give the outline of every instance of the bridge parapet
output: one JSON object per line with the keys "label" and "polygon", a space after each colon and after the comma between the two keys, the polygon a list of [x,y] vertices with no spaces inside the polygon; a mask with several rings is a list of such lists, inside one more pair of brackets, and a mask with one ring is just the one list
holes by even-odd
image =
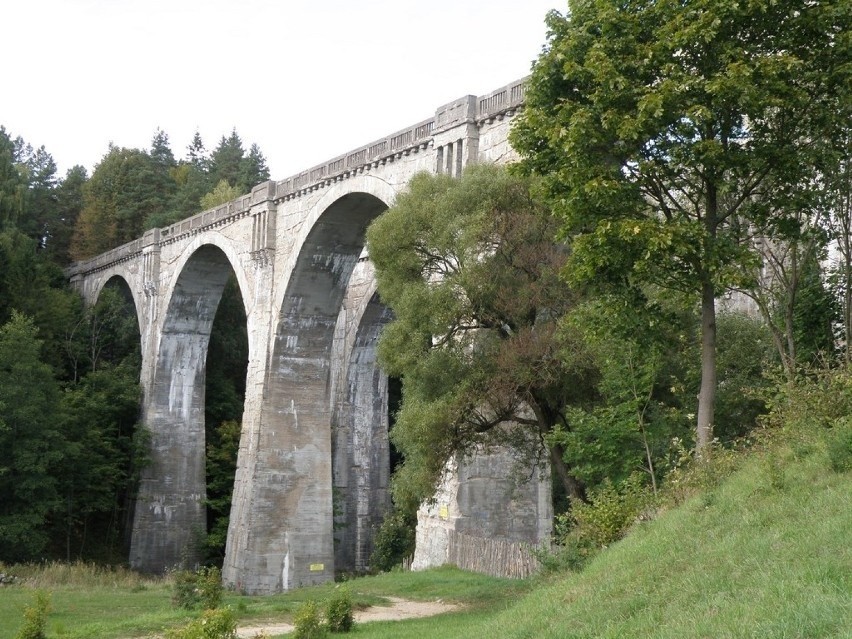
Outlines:
{"label": "bridge parapet", "polygon": [[[480,125],[510,116],[524,104],[526,78],[522,78],[483,96],[466,96],[438,108],[434,116],[350,151],[283,180],[266,182],[254,187],[250,193],[160,229],[155,241],[162,246],[209,229],[224,225],[251,213],[253,209],[271,209],[273,204],[296,198],[409,155],[427,150],[433,143],[436,134],[465,124]],[[65,272],[69,278],[99,271],[139,256],[152,237],[149,230],[143,237],[99,255],[89,260],[73,264]]]}

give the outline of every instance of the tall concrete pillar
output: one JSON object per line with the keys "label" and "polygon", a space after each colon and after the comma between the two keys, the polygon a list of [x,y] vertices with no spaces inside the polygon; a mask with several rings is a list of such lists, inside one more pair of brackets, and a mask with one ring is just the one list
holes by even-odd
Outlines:
{"label": "tall concrete pillar", "polygon": [[255,444],[240,452],[223,577],[227,584],[249,593],[271,593],[330,580],[334,574],[330,376],[330,355],[336,321],[349,279],[363,247],[365,226],[387,206],[372,195],[354,192],[340,198],[323,212],[301,246],[277,319],[271,355],[263,380],[262,406],[250,427]]}
{"label": "tall concrete pillar", "polygon": [[206,532],[205,425],[204,419],[206,356],[214,316],[226,282],[232,270],[226,256],[215,246],[202,246],[190,259],[178,278],[163,319],[154,361],[148,364],[150,380],[143,398],[143,424],[149,436],[149,462],[142,470],[131,539],[130,563],[134,568],[147,572],[161,572],[180,565],[193,565],[199,558],[199,544]]}

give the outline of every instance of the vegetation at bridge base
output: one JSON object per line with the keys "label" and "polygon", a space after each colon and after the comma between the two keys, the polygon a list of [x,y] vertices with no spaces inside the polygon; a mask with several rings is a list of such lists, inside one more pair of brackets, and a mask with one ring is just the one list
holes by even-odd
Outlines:
{"label": "vegetation at bridge base", "polygon": [[[398,571],[347,581],[355,609],[382,603],[384,597],[461,603],[461,610],[438,618],[359,624],[354,632],[363,637],[557,637],[765,637],[772,639],[794,636],[822,639],[847,636],[852,630],[848,609],[852,588],[852,555],[847,532],[852,524],[852,472],[833,469],[831,442],[852,408],[852,383],[847,372],[825,371],[813,374],[773,400],[771,414],[748,448],[715,456],[706,463],[681,465],[670,471],[661,486],[661,497],[651,515],[633,520],[621,538],[588,555],[579,570],[562,569],[525,581],[496,579],[447,567],[418,573]],[[34,588],[51,592],[52,605],[46,624],[47,637],[119,639],[187,628],[200,614],[173,608],[170,599],[173,587],[166,580],[145,580],[131,572],[62,565],[0,567],[0,572],[20,575],[19,584],[4,587],[0,603],[0,618],[13,620],[0,626],[0,639],[13,639],[23,623],[22,608],[32,602]],[[340,584],[329,584],[275,596],[250,597],[224,592],[223,605],[229,608],[238,625],[257,625],[262,620],[291,621],[303,601],[328,601]]]}

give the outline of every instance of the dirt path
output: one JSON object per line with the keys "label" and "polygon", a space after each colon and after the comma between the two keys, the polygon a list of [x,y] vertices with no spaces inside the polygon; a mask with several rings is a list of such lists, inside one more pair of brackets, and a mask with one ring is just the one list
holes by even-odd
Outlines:
{"label": "dirt path", "polygon": [[[354,613],[355,623],[386,620],[399,620],[426,617],[457,610],[462,606],[458,604],[450,604],[439,601],[433,602],[427,602],[413,601],[396,598],[387,598],[392,604],[388,606],[375,606]],[[242,639],[251,639],[264,632],[267,636],[273,636],[290,632],[294,629],[293,624],[283,623],[269,623],[239,627],[236,635]]]}

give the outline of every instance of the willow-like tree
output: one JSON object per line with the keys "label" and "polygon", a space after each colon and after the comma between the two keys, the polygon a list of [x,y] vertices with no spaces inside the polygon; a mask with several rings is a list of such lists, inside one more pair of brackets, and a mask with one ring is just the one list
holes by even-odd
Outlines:
{"label": "willow-like tree", "polygon": [[[557,423],[563,423],[566,405],[584,396],[593,380],[578,359],[566,356],[572,344],[558,336],[557,323],[572,304],[572,294],[558,276],[566,257],[566,248],[554,241],[556,229],[547,211],[530,195],[528,182],[492,165],[470,168],[460,180],[443,175],[418,174],[394,205],[370,226],[367,235],[369,254],[376,268],[380,298],[393,310],[395,318],[383,331],[378,348],[380,360],[387,374],[402,378],[402,402],[390,437],[406,458],[395,481],[395,500],[403,509],[432,494],[435,480],[447,461],[488,442],[541,442]],[[565,465],[559,445],[548,452],[568,495],[581,496],[584,489]],[[521,433],[502,427],[509,421],[523,426]]]}
{"label": "willow-like tree", "polygon": [[567,14],[549,13],[549,39],[528,83],[525,108],[511,138],[530,172],[542,175],[554,210],[562,217],[563,232],[574,236],[569,271],[574,281],[633,289],[649,283],[690,293],[700,302],[702,371],[697,414],[697,448],[702,451],[712,439],[716,385],[716,297],[733,283],[743,284],[742,275],[756,259],[748,235],[756,228],[769,237],[795,237],[799,231],[796,215],[819,205],[818,192],[833,138],[850,124],[839,116],[841,105],[850,102],[850,3],[846,0],[754,0],[571,0]]}

